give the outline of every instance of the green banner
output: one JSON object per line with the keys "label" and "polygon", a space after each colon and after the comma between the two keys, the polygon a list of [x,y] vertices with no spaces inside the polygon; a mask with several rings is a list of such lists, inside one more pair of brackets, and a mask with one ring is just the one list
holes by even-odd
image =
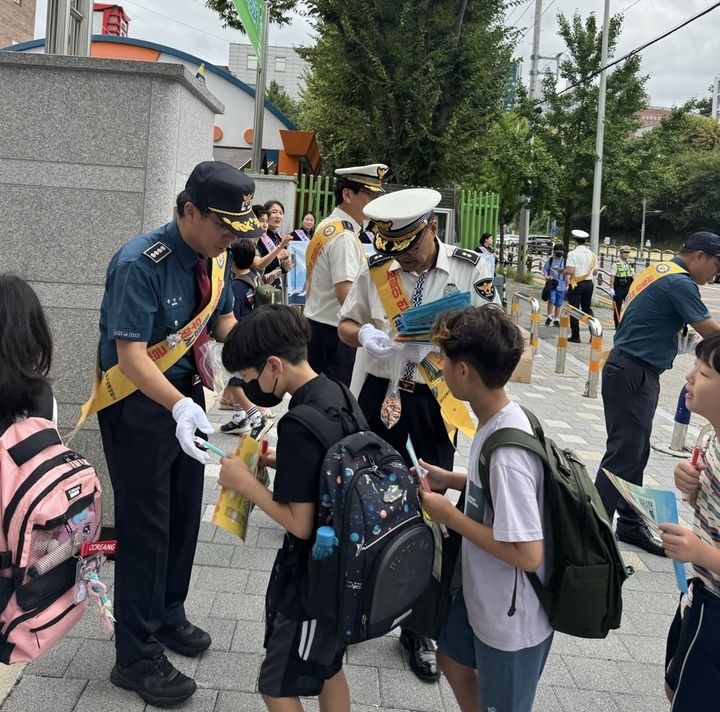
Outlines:
{"label": "green banner", "polygon": [[249,39],[256,52],[258,65],[261,65],[263,53],[262,48],[262,33],[264,18],[264,12],[265,4],[264,0],[234,0],[234,4],[236,8],[244,28]]}

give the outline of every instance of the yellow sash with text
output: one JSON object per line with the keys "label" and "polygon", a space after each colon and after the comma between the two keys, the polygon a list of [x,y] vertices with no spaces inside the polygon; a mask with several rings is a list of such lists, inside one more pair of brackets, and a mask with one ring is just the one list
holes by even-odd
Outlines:
{"label": "yellow sash with text", "polygon": [[[338,219],[329,222],[324,225],[319,226],[308,244],[306,254],[306,284],[305,288],[306,300],[310,293],[313,268],[326,245],[340,235],[345,229],[343,221]],[[362,254],[362,259],[365,260],[365,254],[358,236],[357,241],[358,247]]]}
{"label": "yellow sash with text", "polygon": [[674,274],[688,273],[687,270],[673,262],[662,262],[650,266],[634,278],[626,300],[626,305],[643,290],[663,277]]}
{"label": "yellow sash with text", "polygon": [[[176,333],[171,336],[178,339],[174,346],[167,338],[147,348],[147,354],[163,374],[180,360],[189,351],[196,340],[205,328],[219,301],[224,284],[224,270],[226,255],[212,260],[211,283],[211,297],[207,306]],[[120,401],[137,390],[137,386],[120,371],[117,364],[104,372],[96,368],[96,377],[91,396],[81,407],[81,416],[72,434],[78,430],[88,416]]]}
{"label": "yellow sash with text", "polygon": [[[439,404],[448,432],[450,439],[454,439],[455,432],[459,430],[470,439],[474,437],[475,429],[466,405],[452,395],[443,377],[441,358],[438,354],[430,353],[417,367],[420,374]],[[398,316],[411,306],[411,301],[405,290],[400,277],[400,270],[389,270],[394,261],[390,260],[370,268],[369,270],[392,328],[396,332]]]}

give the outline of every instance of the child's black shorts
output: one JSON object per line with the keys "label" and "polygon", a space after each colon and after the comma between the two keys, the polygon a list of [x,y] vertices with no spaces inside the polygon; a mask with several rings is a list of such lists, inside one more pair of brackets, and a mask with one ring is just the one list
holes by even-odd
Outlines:
{"label": "child's black shorts", "polygon": [[[319,695],[325,682],[341,670],[345,651],[344,646],[338,645],[316,621],[290,620],[278,613],[275,617],[266,640],[266,656],[261,666],[258,687],[260,693],[275,698]],[[310,660],[318,648],[324,653],[328,654],[328,646],[337,646],[335,653],[330,649],[329,664],[321,664]]]}
{"label": "child's black shorts", "polygon": [[718,643],[720,636],[720,598],[709,592],[699,578],[692,581],[692,604],[683,610],[683,602],[679,605],[668,635],[665,666],[666,671],[665,678],[667,684],[675,693],[672,706],[673,712],[695,712],[712,708],[708,701],[716,696],[720,686],[720,647]]}

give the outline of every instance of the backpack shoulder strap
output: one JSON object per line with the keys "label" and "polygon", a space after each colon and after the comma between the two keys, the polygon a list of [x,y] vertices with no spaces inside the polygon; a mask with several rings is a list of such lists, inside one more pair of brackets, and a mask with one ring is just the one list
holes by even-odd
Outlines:
{"label": "backpack shoulder strap", "polygon": [[[531,434],[517,428],[500,428],[491,434],[482,446],[479,461],[479,476],[488,502],[492,505],[492,499],[489,473],[492,454],[500,447],[507,446],[516,446],[537,455],[546,468],[549,464],[544,444],[535,434]],[[539,425],[533,415],[531,423],[535,431],[533,420]]]}

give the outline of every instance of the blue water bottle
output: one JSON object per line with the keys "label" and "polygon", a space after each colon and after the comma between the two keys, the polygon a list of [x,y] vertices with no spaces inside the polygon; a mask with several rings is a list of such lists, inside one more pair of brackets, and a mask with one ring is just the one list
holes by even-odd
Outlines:
{"label": "blue water bottle", "polygon": [[316,535],[316,540],[313,546],[311,555],[313,559],[318,560],[324,559],[333,555],[338,545],[338,540],[332,527],[326,526],[322,526],[318,528]]}

